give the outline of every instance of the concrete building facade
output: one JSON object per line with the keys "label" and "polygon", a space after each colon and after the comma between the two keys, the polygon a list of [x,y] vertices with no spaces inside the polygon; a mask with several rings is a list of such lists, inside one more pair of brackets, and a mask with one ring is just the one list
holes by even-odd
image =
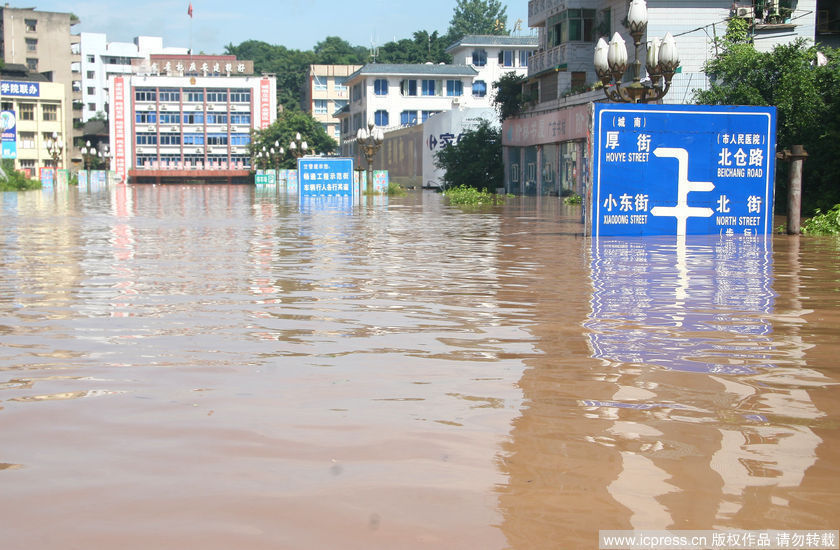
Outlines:
{"label": "concrete building facade", "polygon": [[109,83],[112,99],[109,127],[111,137],[112,167],[123,180],[140,183],[147,182],[167,183],[201,178],[210,181],[240,181],[248,177],[251,163],[248,148],[253,130],[264,129],[276,120],[276,84],[274,76],[175,76],[138,74],[110,77]]}
{"label": "concrete building facade", "polygon": [[452,55],[454,65],[469,65],[479,71],[472,85],[477,91],[484,90],[485,107],[490,107],[494,96],[493,83],[497,82],[504,74],[512,73],[522,76],[527,76],[529,61],[533,53],[537,50],[538,40],[537,36],[507,36],[485,35],[467,35],[447,48],[446,52]]}
{"label": "concrete building facade", "polygon": [[63,141],[68,144],[68,161],[76,165],[81,164],[81,156],[74,144],[80,135],[81,125],[81,64],[79,36],[72,34],[72,29],[80,20],[70,13],[39,11],[33,8],[14,8],[6,6],[0,8],[0,47],[4,63],[25,65],[30,71],[46,74],[50,82],[63,85],[64,97],[63,104],[71,110],[64,112],[60,134]]}
{"label": "concrete building facade", "polygon": [[151,54],[188,54],[188,48],[164,47],[162,37],[138,36],[131,42],[109,42],[105,33],[80,32],[82,115],[82,120],[86,122],[100,113],[109,114],[109,96],[108,81],[111,76],[131,74],[135,65],[149,60]]}
{"label": "concrete building facade", "polygon": [[347,81],[348,77],[360,69],[362,65],[311,65],[308,72],[303,109],[311,114],[324,128],[328,135],[340,143],[341,139],[341,132],[340,121],[334,114],[348,105],[350,97]]}
{"label": "concrete building facade", "polygon": [[[2,80],[0,84],[0,107],[4,111],[11,111],[15,113],[16,125],[16,151],[15,168],[25,172],[32,178],[37,178],[41,168],[56,166],[46,147],[47,141],[59,137],[63,142],[67,115],[65,88],[64,84],[51,82],[42,74],[29,71],[23,66],[18,64],[8,64],[2,70]],[[68,168],[69,153],[66,145],[57,163],[57,168]]]}

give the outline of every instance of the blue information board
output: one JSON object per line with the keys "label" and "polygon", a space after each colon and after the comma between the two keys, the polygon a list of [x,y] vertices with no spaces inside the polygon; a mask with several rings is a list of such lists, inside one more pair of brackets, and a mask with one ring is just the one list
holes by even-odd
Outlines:
{"label": "blue information board", "polygon": [[776,111],[774,107],[676,105],[635,105],[595,104],[593,133],[593,179],[591,201],[591,232],[592,236],[717,234],[724,235],[764,235],[772,232],[772,220],[775,155]]}
{"label": "blue information board", "polygon": [[352,197],[354,193],[353,176],[353,160],[349,158],[337,158],[313,157],[298,159],[298,176],[299,194],[301,202],[306,196],[347,196]]}

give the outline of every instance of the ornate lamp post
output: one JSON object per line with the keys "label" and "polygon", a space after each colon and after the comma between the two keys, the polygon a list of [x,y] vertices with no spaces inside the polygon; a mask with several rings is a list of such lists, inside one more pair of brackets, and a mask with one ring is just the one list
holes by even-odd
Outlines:
{"label": "ornate lamp post", "polygon": [[275,170],[279,172],[280,163],[285,155],[285,149],[279,144],[279,140],[276,140],[272,149],[272,158]]}
{"label": "ornate lamp post", "polygon": [[617,102],[636,103],[644,103],[658,101],[666,95],[670,87],[673,76],[679,64],[679,58],[673,36],[668,32],[662,40],[654,38],[649,41],[646,60],[646,68],[650,82],[641,83],[641,61],[639,57],[642,37],[645,32],[647,24],[647,9],[645,0],[632,0],[628,10],[628,28],[634,41],[635,51],[635,59],[633,65],[633,82],[622,86],[622,78],[627,68],[628,58],[625,42],[618,32],[614,34],[609,44],[601,37],[597,43],[594,56],[595,70],[603,85],[605,94],[609,100]]}
{"label": "ornate lamp post", "polygon": [[299,158],[306,155],[308,149],[308,145],[306,141],[302,141],[302,135],[298,132],[295,137],[295,139],[290,142],[289,147],[289,154],[296,158]]}
{"label": "ornate lamp post", "polygon": [[373,170],[372,163],[376,153],[382,145],[384,141],[384,135],[381,129],[375,126],[373,122],[368,122],[368,129],[360,128],[357,133],[356,140],[364,155],[367,162],[367,181],[366,185],[372,188],[373,184],[372,178]]}
{"label": "ornate lamp post", "polygon": [[99,153],[104,163],[105,169],[107,171],[109,171],[110,161],[110,150],[108,145],[105,145],[103,149]]}
{"label": "ornate lamp post", "polygon": [[58,162],[62,155],[64,148],[64,141],[58,136],[57,132],[53,132],[52,137],[47,139],[46,146],[47,151],[52,158],[54,168],[58,169],[59,165]]}
{"label": "ornate lamp post", "polygon": [[85,146],[80,149],[83,159],[83,165],[85,170],[89,170],[91,163],[92,159],[97,157],[98,153],[95,147],[91,146],[90,140],[87,140]]}

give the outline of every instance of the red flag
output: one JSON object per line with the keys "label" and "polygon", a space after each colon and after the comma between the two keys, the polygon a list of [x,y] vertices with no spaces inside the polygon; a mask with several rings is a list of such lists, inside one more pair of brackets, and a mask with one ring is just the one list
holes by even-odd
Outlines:
{"label": "red flag", "polygon": [[192,3],[190,3],[188,7],[188,11],[187,12],[190,18],[194,17],[193,16],[193,10]]}

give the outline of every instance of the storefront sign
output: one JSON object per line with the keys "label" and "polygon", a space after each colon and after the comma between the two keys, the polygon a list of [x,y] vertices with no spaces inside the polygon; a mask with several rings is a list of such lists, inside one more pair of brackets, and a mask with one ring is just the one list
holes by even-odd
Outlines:
{"label": "storefront sign", "polygon": [[40,97],[40,87],[38,82],[27,82],[5,81],[0,81],[0,94],[7,96],[30,97]]}
{"label": "storefront sign", "polygon": [[0,126],[2,129],[2,159],[13,159],[17,158],[16,131],[16,119],[14,111],[5,110],[0,113]]}
{"label": "storefront sign", "polygon": [[504,121],[502,134],[503,146],[508,147],[523,147],[574,140],[583,140],[587,138],[590,116],[589,105],[579,105],[568,109],[556,110],[545,114],[524,118],[509,118]]}

